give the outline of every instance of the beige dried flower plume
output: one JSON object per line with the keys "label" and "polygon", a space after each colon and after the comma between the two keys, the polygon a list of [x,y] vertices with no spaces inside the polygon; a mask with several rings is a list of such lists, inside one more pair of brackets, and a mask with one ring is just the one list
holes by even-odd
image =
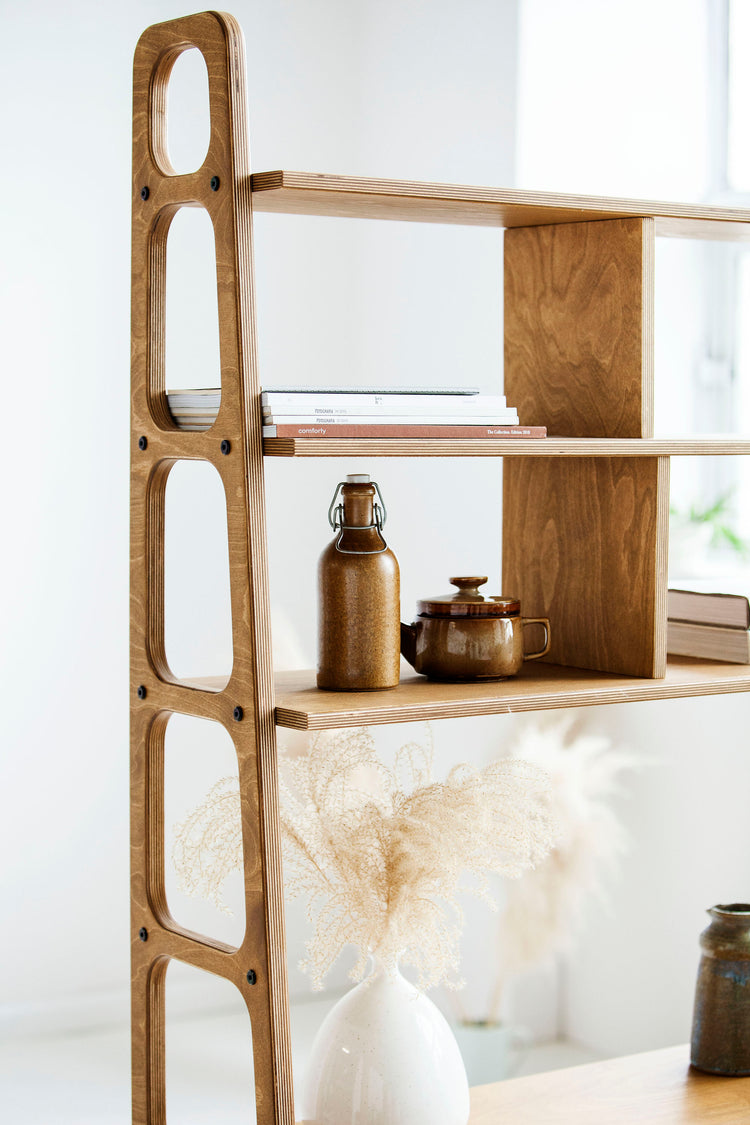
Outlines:
{"label": "beige dried flower plume", "polygon": [[[444,782],[432,777],[433,749],[428,727],[427,745],[411,742],[400,749],[391,768],[378,759],[372,734],[366,728],[319,733],[312,737],[307,755],[283,762],[281,773],[281,817],[287,893],[305,896],[313,932],[302,968],[309,973],[316,989],[347,943],[356,946],[360,955],[351,976],[361,980],[370,952],[416,967],[423,989],[447,980],[458,965],[462,912],[456,895],[465,890],[489,900],[486,877],[491,871],[514,877],[546,855],[554,841],[547,797],[547,778],[542,770],[517,760],[498,760],[480,771],[463,764],[452,769]],[[239,797],[234,787],[234,810],[221,783],[178,830],[175,862],[186,890],[219,900],[222,869],[225,877],[240,860],[238,839],[235,854],[228,845],[227,816],[238,822]],[[212,858],[198,860],[198,853],[208,847]]]}
{"label": "beige dried flower plume", "polygon": [[550,807],[560,834],[551,852],[534,868],[506,886],[499,926],[499,951],[494,988],[483,1018],[492,1021],[500,1019],[504,985],[509,977],[570,948],[578,931],[586,905],[594,898],[604,899],[619,857],[625,849],[626,837],[611,801],[621,791],[622,775],[642,765],[639,759],[630,752],[613,746],[609,738],[582,730],[579,718],[569,714],[559,718],[524,725],[511,752],[511,760],[519,759],[538,766],[549,776],[551,788]]}

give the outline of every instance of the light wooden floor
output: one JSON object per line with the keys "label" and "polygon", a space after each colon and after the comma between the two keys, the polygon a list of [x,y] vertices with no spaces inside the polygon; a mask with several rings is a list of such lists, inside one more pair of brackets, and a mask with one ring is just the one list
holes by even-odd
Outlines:
{"label": "light wooden floor", "polygon": [[711,1077],[689,1068],[689,1049],[686,1045],[647,1053],[593,1063],[549,1074],[517,1079],[473,1089],[470,1125],[610,1125],[741,1125],[750,1121],[750,1078]]}

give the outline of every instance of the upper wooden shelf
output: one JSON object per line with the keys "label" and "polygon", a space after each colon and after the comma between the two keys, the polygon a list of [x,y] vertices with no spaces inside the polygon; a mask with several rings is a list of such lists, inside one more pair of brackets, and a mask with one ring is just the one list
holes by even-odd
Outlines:
{"label": "upper wooden shelf", "polygon": [[701,1073],[689,1066],[689,1047],[679,1046],[477,1087],[472,1090],[469,1125],[498,1125],[505,1122],[522,1125],[632,1125],[737,1125],[750,1119],[750,1078],[730,1078]]}
{"label": "upper wooden shelf", "polygon": [[399,457],[461,456],[476,457],[537,456],[560,457],[650,457],[654,456],[750,454],[750,438],[721,435],[708,435],[674,438],[624,439],[590,438],[503,439],[391,438],[346,439],[342,438],[265,438],[263,444],[264,453],[268,456],[295,457],[349,457],[376,456]]}
{"label": "upper wooden shelf", "polygon": [[276,722],[279,726],[302,730],[313,730],[527,711],[750,691],[750,665],[726,664],[670,656],[665,679],[634,678],[539,663],[526,663],[517,677],[493,683],[437,683],[415,674],[403,678],[397,688],[370,692],[337,692],[317,690],[314,671],[281,672],[276,675]]}
{"label": "upper wooden shelf", "polygon": [[750,241],[750,210],[723,207],[570,195],[528,191],[286,171],[256,173],[251,177],[253,206],[255,211],[342,217],[350,217],[496,227],[518,227],[633,217],[654,218],[656,233],[664,236]]}

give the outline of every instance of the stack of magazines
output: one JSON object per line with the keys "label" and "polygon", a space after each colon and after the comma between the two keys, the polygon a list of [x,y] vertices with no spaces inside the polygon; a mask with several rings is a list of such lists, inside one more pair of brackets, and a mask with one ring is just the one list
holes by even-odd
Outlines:
{"label": "stack of magazines", "polygon": [[750,604],[747,597],[740,595],[677,589],[668,589],[667,651],[672,654],[717,660],[732,663],[750,663]]}
{"label": "stack of magazines", "polygon": [[[453,438],[517,437],[522,438],[546,438],[545,426],[520,426],[517,411],[507,405],[504,395],[482,395],[475,388],[334,388],[277,387],[264,389],[261,396],[263,419],[263,437],[340,438],[442,437]],[[216,419],[221,395],[218,389],[169,392],[168,406],[180,429],[207,430]]]}

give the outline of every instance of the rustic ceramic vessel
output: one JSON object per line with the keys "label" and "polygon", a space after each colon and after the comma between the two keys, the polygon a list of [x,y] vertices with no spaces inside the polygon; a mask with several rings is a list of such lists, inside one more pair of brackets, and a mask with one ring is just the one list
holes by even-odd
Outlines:
{"label": "rustic ceramic vessel", "polygon": [[382,536],[385,509],[376,484],[365,474],[348,476],[337,488],[329,510],[329,521],[337,534],[322,553],[319,564],[318,632],[319,646],[317,684],[319,688],[345,691],[386,689],[398,685],[400,669],[400,591],[398,562]]}
{"label": "rustic ceramic vessel", "polygon": [[[517,674],[524,660],[538,659],[548,653],[550,645],[549,618],[523,618],[520,614],[520,604],[517,599],[499,596],[484,597],[477,588],[488,581],[486,576],[450,577],[450,582],[458,588],[456,593],[420,600],[417,604],[417,616],[411,625],[401,624],[401,653],[417,672],[435,680],[452,681],[499,680]],[[534,652],[525,652],[523,635],[525,627],[532,624],[541,624],[545,632],[544,648]]]}
{"label": "rustic ceramic vessel", "polygon": [[697,979],[691,1043],[691,1062],[694,1067],[711,1073],[735,1076],[750,1076],[750,903],[738,903],[729,905],[717,905],[708,910],[711,921],[700,937],[702,952]]}

